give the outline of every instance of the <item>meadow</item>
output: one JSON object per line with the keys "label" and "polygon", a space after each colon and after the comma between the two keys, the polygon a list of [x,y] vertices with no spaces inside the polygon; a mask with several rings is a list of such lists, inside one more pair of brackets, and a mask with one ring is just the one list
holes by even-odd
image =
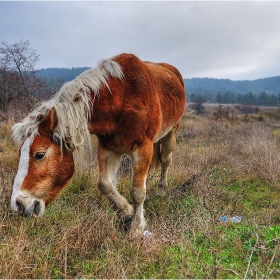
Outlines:
{"label": "meadow", "polygon": [[[145,213],[151,235],[137,240],[130,240],[125,229],[111,205],[100,193],[97,187],[98,171],[96,153],[88,169],[78,168],[70,183],[59,196],[48,208],[43,218],[35,219],[25,219],[10,210],[10,198],[18,161],[18,147],[11,139],[11,127],[15,120],[0,121],[0,278],[169,278],[220,278],[249,278],[280,278],[280,109],[259,108],[257,114],[244,115],[240,112],[226,116],[213,114],[214,107],[208,106],[203,116],[196,116],[192,110],[187,110],[182,119],[177,137],[177,146],[173,154],[173,162],[170,168],[168,177],[169,187],[166,193],[159,192],[157,185],[159,174],[150,174],[148,181],[147,198],[145,202]],[[131,175],[129,158],[124,157],[119,173],[118,189],[128,198]],[[230,217],[243,216],[240,222],[222,221],[221,217]],[[96,138],[92,136],[93,147],[96,147]]]}

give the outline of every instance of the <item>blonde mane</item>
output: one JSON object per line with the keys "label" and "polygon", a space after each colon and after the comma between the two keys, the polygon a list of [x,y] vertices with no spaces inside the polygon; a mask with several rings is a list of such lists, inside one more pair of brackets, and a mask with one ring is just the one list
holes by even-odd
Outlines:
{"label": "blonde mane", "polygon": [[107,80],[111,77],[123,80],[124,77],[120,65],[111,59],[101,61],[96,68],[89,69],[81,74],[73,80],[64,84],[60,90],[49,100],[42,103],[24,119],[19,123],[15,124],[12,128],[13,132],[13,139],[19,143],[24,141],[27,137],[35,135],[38,131],[38,126],[40,122],[53,107],[56,109],[58,118],[58,125],[55,130],[53,137],[68,149],[72,151],[83,151],[83,150],[91,147],[91,140],[88,128],[88,123],[94,99],[99,96],[99,91],[102,85],[105,85],[110,91]]}

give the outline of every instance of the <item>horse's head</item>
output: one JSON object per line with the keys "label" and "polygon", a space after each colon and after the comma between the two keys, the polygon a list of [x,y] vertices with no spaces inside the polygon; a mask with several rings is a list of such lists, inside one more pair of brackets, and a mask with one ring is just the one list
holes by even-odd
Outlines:
{"label": "horse's head", "polygon": [[58,124],[58,119],[54,107],[44,118],[39,124],[38,129],[38,133],[31,137],[27,137],[20,149],[20,157],[18,171],[14,181],[12,197],[11,198],[11,208],[23,216],[28,217],[34,217],[43,216],[45,208],[57,195],[61,191],[73,174],[74,170],[73,152],[67,150],[59,141],[55,139],[53,133]]}

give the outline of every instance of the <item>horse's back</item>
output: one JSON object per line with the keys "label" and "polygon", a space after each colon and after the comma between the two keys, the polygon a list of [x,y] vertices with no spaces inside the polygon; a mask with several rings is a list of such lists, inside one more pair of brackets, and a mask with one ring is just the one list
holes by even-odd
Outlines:
{"label": "horse's back", "polygon": [[[125,77],[131,85],[129,95],[133,94],[140,95],[144,100],[154,99],[158,100],[163,114],[169,117],[180,118],[184,112],[186,100],[184,82],[181,74],[177,68],[167,63],[157,63],[141,60],[133,54],[121,54],[114,59],[121,64]],[[131,93],[131,88],[133,88],[133,93]],[[153,103],[154,107],[157,104]]]}

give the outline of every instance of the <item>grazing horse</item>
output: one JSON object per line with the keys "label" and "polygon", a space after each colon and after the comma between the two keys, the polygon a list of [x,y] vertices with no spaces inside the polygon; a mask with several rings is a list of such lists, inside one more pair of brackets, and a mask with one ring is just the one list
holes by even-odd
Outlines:
{"label": "grazing horse", "polygon": [[[42,103],[22,121],[13,126],[13,137],[17,142],[22,143],[20,150],[20,157],[18,171],[14,181],[11,203],[11,208],[26,217],[38,217],[43,215],[45,208],[58,194],[62,190],[74,173],[74,152],[81,152],[88,158],[91,145],[90,134],[95,134],[98,139],[98,152],[99,174],[98,186],[100,190],[116,207],[125,221],[131,221],[130,232],[134,237],[143,234],[145,224],[143,204],[146,196],[146,179],[151,163],[157,163],[161,168],[161,175],[159,186],[163,188],[167,186],[167,170],[171,160],[171,154],[176,142],[175,137],[179,122],[184,112],[186,100],[183,80],[181,75],[175,67],[165,63],[155,63],[142,61],[133,54],[121,54],[106,60],[102,60],[97,67],[84,72],[75,79],[63,85],[61,89],[49,100]],[[123,153],[131,157],[133,174],[131,192],[133,206],[119,193],[116,187],[116,175]]]}

